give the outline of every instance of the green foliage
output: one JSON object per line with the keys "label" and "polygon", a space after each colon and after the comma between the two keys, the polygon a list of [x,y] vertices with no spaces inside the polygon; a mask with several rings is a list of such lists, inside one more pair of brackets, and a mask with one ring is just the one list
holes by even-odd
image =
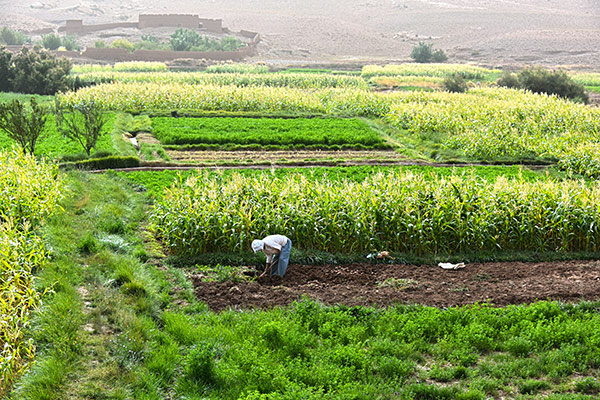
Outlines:
{"label": "green foliage", "polygon": [[61,38],[58,34],[52,33],[45,35],[42,38],[42,44],[45,49],[52,50],[56,50],[61,46],[62,42]]}
{"label": "green foliage", "polygon": [[431,61],[432,57],[432,44],[423,42],[419,42],[418,44],[414,46],[411,52],[411,58],[415,61],[419,63],[427,63]]}
{"label": "green foliage", "polygon": [[289,119],[267,118],[152,118],[152,129],[155,136],[164,144],[236,144],[247,145],[251,144],[268,145],[355,145],[389,147],[381,136],[373,130],[364,122],[358,119],[345,119],[317,118],[307,119],[299,118]]}
{"label": "green foliage", "polygon": [[94,43],[94,47],[97,48],[106,48],[106,44],[104,40],[96,40]]}
{"label": "green foliage", "polygon": [[95,148],[98,140],[106,131],[102,129],[107,120],[105,114],[95,102],[83,103],[76,106],[63,104],[57,99],[55,104],[56,122],[58,130],[66,137],[74,141],[78,142],[89,156],[92,148]]}
{"label": "green foliage", "polygon": [[220,41],[206,37],[204,37],[195,31],[183,28],[179,28],[170,36],[170,43],[172,50],[177,51],[234,51],[243,46],[242,43],[239,39],[232,37],[226,37]]}
{"label": "green foliage", "polygon": [[412,59],[418,63],[428,63],[433,62],[440,63],[445,61],[448,59],[444,51],[440,49],[433,51],[432,44],[423,42],[422,41],[413,47],[410,55]]}
{"label": "green foliage", "polygon": [[0,344],[0,396],[4,396],[16,377],[23,373],[35,356],[35,346],[32,340],[27,340],[24,332],[30,325],[30,313],[38,307],[43,293],[37,292],[34,271],[44,267],[48,260],[49,255],[42,240],[35,230],[54,209],[61,197],[62,183],[57,178],[56,166],[37,162],[34,157],[15,151],[10,152],[0,152]]}
{"label": "green foliage", "polygon": [[2,46],[0,49],[0,92],[6,92],[11,91],[12,87],[12,81],[14,77],[14,70],[12,66],[12,53],[7,51]]}
{"label": "green foliage", "polygon": [[429,254],[449,254],[468,251],[528,250],[569,252],[574,251],[596,251],[600,250],[599,209],[586,207],[588,203],[600,195],[599,188],[575,181],[553,182],[527,182],[521,178],[512,179],[500,178],[490,183],[472,176],[441,178],[405,173],[375,174],[358,183],[346,181],[336,182],[327,178],[311,182],[298,175],[267,179],[234,175],[227,179],[200,175],[178,183],[165,191],[165,196],[157,201],[150,217],[161,239],[172,254],[191,256],[205,252],[225,251],[242,252],[248,249],[253,238],[275,231],[285,232],[299,249],[343,253],[369,252],[382,249],[418,255]]}
{"label": "green foliage", "polygon": [[600,393],[600,379],[591,377],[587,377],[582,379],[577,379],[574,383],[574,390],[577,392],[587,394],[596,394]]}
{"label": "green foliage", "polygon": [[508,71],[504,71],[501,76],[496,82],[498,86],[504,87],[512,89],[519,89],[521,86],[519,80],[519,78],[514,74]]}
{"label": "green foliage", "polygon": [[91,158],[79,161],[61,163],[61,167],[68,168],[74,168],[88,170],[115,169],[140,167],[140,158],[133,156],[116,156],[109,156],[98,158]]}
{"label": "green foliage", "polygon": [[586,103],[590,102],[583,85],[575,82],[565,71],[549,71],[538,67],[525,69],[519,73],[519,82],[522,88],[526,89],[535,93],[540,93],[553,94],[565,98]]}
{"label": "green foliage", "polygon": [[0,32],[0,44],[11,45],[22,45],[26,43],[31,41],[31,39],[23,33],[18,31],[13,30],[5,26]]}
{"label": "green foliage", "polygon": [[432,56],[432,62],[436,63],[440,63],[444,62],[448,60],[448,58],[444,51],[440,49],[436,49],[438,50],[433,51]]}
{"label": "green foliage", "polygon": [[119,48],[127,50],[129,52],[133,52],[135,49],[133,44],[128,40],[123,38],[113,40],[109,46],[111,48]]}
{"label": "green foliage", "polygon": [[61,38],[61,45],[68,51],[76,51],[80,50],[80,47],[75,36],[70,35],[66,35]]}
{"label": "green foliage", "polygon": [[444,78],[443,85],[444,89],[449,92],[456,93],[463,93],[467,91],[468,87],[466,82],[464,78],[461,74],[455,73],[457,74],[450,75]]}
{"label": "green foliage", "polygon": [[254,64],[226,63],[221,64],[217,64],[208,66],[205,71],[207,73],[232,73],[255,74],[269,73],[269,67],[265,65],[259,64]]}
{"label": "green foliage", "polygon": [[25,109],[25,105],[18,100],[14,100],[9,103],[0,103],[0,129],[6,132],[7,136],[16,141],[24,151],[34,154],[37,141],[43,137],[46,120],[47,109],[39,105],[33,96],[30,100],[30,112]]}
{"label": "green foliage", "polygon": [[48,95],[57,93],[59,91],[68,89],[69,85],[68,77],[71,66],[71,62],[65,58],[58,58],[52,54],[35,46],[32,50],[24,48],[19,52],[11,56],[5,55],[6,51],[1,52],[5,54],[0,54],[0,74],[8,78],[8,83],[7,87],[8,91],[12,91],[24,93]]}

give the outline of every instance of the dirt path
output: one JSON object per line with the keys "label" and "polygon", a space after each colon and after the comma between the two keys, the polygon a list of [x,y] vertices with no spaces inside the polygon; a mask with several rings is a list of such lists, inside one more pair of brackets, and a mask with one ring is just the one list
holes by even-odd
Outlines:
{"label": "dirt path", "polygon": [[344,266],[317,266],[291,265],[282,285],[276,282],[203,283],[199,275],[191,276],[197,297],[208,304],[211,309],[217,311],[232,308],[269,308],[275,306],[286,306],[299,299],[304,295],[327,304],[344,304],[350,306],[387,306],[397,303],[446,307],[483,302],[488,302],[498,306],[526,303],[547,299],[567,301],[600,300],[600,261],[566,261],[562,262],[530,263],[516,262],[469,264],[463,270],[444,270],[437,266],[431,266],[356,264]]}

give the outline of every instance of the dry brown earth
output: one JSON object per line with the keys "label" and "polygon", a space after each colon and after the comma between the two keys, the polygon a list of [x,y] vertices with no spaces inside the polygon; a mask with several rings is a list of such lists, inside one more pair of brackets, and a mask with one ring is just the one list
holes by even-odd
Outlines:
{"label": "dry brown earth", "polygon": [[197,297],[208,304],[212,310],[247,308],[268,308],[288,305],[304,296],[329,304],[344,304],[350,306],[389,306],[395,304],[421,304],[431,306],[446,307],[485,302],[498,306],[527,303],[547,299],[574,302],[600,299],[600,261],[568,261],[564,262],[531,263],[517,262],[467,264],[463,270],[445,270],[435,266],[368,264],[357,264],[342,266],[320,266],[290,265],[282,285],[279,281],[224,283],[203,282],[200,275],[191,275]]}
{"label": "dry brown earth", "polygon": [[175,0],[168,2],[152,0],[136,0],[125,2],[110,0],[29,0],[18,1],[0,0],[0,25],[5,24],[24,29],[63,25],[66,19],[83,19],[87,24],[123,21],[136,21],[139,13],[192,13],[208,18],[221,18],[226,26],[236,31],[244,29],[260,32],[263,36],[257,60],[285,63],[389,61],[408,60],[411,48],[420,40],[427,41],[446,51],[452,61],[459,62],[473,61],[490,65],[521,65],[525,64],[570,65],[594,70],[600,63],[600,3],[596,0],[347,0],[343,1],[303,0]]}

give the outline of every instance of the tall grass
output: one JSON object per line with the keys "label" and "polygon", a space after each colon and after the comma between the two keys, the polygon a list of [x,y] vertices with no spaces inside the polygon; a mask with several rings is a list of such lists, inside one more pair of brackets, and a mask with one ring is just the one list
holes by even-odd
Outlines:
{"label": "tall grass", "polygon": [[299,249],[343,253],[357,253],[383,249],[417,255],[481,251],[600,251],[600,186],[574,181],[557,182],[553,180],[530,182],[520,177],[508,179],[500,177],[491,182],[472,176],[426,176],[405,171],[369,176],[363,182],[319,180],[309,180],[305,176],[291,175],[281,178],[232,176],[228,179],[199,175],[173,185],[156,203],[150,217],[156,231],[172,254],[192,256],[205,252],[247,251],[252,239],[277,231],[288,235]]}

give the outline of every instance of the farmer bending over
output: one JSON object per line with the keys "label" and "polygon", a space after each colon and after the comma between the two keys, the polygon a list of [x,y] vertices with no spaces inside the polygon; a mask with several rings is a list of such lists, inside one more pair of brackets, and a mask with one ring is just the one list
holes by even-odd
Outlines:
{"label": "farmer bending over", "polygon": [[272,277],[278,274],[282,279],[288,267],[291,248],[291,240],[285,236],[277,234],[275,235],[270,235],[261,240],[254,240],[252,243],[252,248],[255,254],[256,253],[261,250],[266,256],[266,267],[264,272],[260,275],[261,277],[266,275],[270,267],[270,276]]}

